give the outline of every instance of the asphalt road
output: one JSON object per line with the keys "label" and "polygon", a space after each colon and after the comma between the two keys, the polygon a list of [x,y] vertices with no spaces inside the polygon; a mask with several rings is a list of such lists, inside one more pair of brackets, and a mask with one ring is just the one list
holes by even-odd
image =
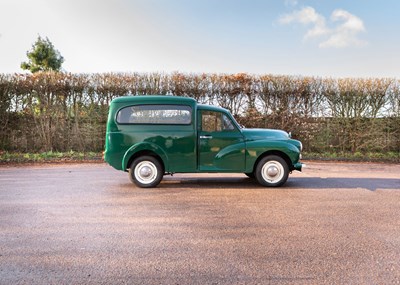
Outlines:
{"label": "asphalt road", "polygon": [[277,189],[263,188],[244,175],[179,175],[168,177],[155,189],[140,189],[131,184],[126,173],[119,172],[104,164],[80,164],[4,167],[0,167],[0,284],[400,284],[400,165],[372,164],[346,164],[309,162],[304,172],[291,175],[285,187]]}

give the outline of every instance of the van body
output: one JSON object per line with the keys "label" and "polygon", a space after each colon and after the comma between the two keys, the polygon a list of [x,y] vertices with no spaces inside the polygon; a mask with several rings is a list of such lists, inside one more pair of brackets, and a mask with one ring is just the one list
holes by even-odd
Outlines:
{"label": "van body", "polygon": [[254,177],[262,186],[281,186],[286,182],[289,173],[294,170],[301,171],[302,165],[300,161],[302,146],[301,142],[290,138],[288,133],[280,130],[262,129],[247,129],[240,126],[228,110],[215,106],[199,104],[192,98],[172,96],[148,95],[146,96],[130,96],[115,98],[110,105],[107,126],[104,158],[106,162],[116,169],[129,172],[130,179],[139,187],[156,187],[160,182],[164,174],[183,173],[244,173],[250,177]]}

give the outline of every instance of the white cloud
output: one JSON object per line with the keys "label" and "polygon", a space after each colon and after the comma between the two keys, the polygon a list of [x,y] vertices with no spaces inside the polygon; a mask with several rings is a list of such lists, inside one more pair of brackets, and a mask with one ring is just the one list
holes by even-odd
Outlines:
{"label": "white cloud", "polygon": [[330,18],[330,22],[334,27],[330,28],[327,26],[325,17],[317,12],[313,7],[305,7],[300,10],[284,15],[279,18],[279,22],[282,24],[294,24],[299,23],[310,27],[304,36],[304,41],[313,38],[320,40],[319,47],[324,48],[343,48],[351,46],[362,46],[366,44],[366,42],[358,38],[359,33],[366,31],[362,20],[358,17],[344,10],[338,9],[333,11]]}
{"label": "white cloud", "polygon": [[311,23],[315,23],[322,19],[320,15],[316,13],[315,9],[311,7],[306,7],[301,10],[297,11],[292,12],[294,13],[283,15],[279,20],[280,22],[284,24],[288,24],[294,22],[299,22],[305,24]]}
{"label": "white cloud", "polygon": [[324,48],[331,47],[338,48],[342,48],[350,46],[362,46],[366,44],[366,42],[358,38],[358,34],[366,31],[362,20],[356,16],[344,10],[337,9],[333,12],[330,19],[334,22],[341,22],[332,33],[328,39],[320,44],[319,46]]}
{"label": "white cloud", "polygon": [[326,26],[326,22],[324,17],[316,12],[314,8],[310,7],[306,7],[298,11],[293,12],[293,13],[282,16],[279,20],[280,23],[283,24],[300,23],[304,25],[308,25],[310,24],[314,26],[310,29],[309,29],[304,37],[305,39],[310,38],[316,37],[330,33]]}

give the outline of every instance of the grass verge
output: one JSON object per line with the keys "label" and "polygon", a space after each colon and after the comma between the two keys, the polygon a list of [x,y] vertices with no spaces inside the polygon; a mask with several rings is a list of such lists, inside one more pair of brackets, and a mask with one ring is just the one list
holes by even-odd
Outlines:
{"label": "grass verge", "polygon": [[381,162],[400,163],[400,152],[387,152],[383,153],[379,152],[368,152],[364,153],[360,152],[351,153],[343,152],[327,152],[323,153],[303,152],[302,155],[304,160],[314,160],[337,161],[343,161],[366,162]]}
{"label": "grass verge", "polygon": [[65,162],[98,162],[102,161],[102,153],[92,152],[77,152],[73,151],[65,152],[55,152],[29,153],[21,153],[1,152],[0,150],[0,164],[26,163],[39,163],[56,162],[60,163]]}

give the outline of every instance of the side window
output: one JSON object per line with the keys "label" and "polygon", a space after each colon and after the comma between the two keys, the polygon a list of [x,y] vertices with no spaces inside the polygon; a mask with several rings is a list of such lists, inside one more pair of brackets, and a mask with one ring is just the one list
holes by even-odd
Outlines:
{"label": "side window", "polygon": [[231,119],[224,114],[223,113],[222,118],[223,130],[228,130],[230,131],[235,130],[234,124],[232,123]]}
{"label": "side window", "polygon": [[229,117],[228,117],[224,114],[219,112],[207,111],[203,111],[201,112],[202,126],[202,131],[209,132],[226,131],[230,131],[235,130],[234,124],[232,122]]}
{"label": "side window", "polygon": [[169,124],[184,125],[191,124],[191,117],[192,110],[190,106],[178,105],[138,105],[126,107],[120,110],[117,115],[117,123],[124,124]]}

